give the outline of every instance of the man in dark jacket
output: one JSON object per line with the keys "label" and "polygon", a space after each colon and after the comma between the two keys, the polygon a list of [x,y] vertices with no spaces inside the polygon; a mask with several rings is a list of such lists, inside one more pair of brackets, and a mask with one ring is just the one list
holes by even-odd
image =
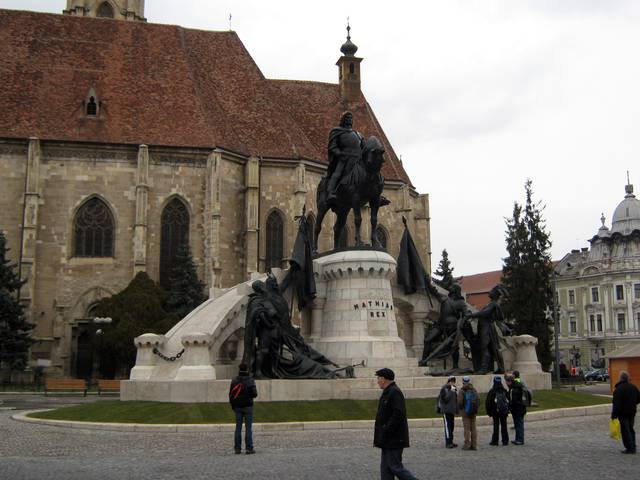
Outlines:
{"label": "man in dark jacket", "polygon": [[492,417],[493,421],[493,433],[490,445],[497,446],[499,439],[499,429],[501,430],[502,444],[505,446],[509,444],[509,435],[507,425],[507,419],[509,411],[509,401],[507,391],[503,386],[501,376],[494,377],[493,385],[486,398],[485,404],[485,408],[488,416]]}
{"label": "man in dark jacket", "polygon": [[453,441],[453,439],[455,416],[458,412],[456,380],[455,376],[449,376],[446,383],[441,389],[437,401],[438,412],[442,414],[443,416],[445,439],[445,444],[446,448],[454,448],[458,446]]}
{"label": "man in dark jacket", "polygon": [[401,390],[394,382],[395,375],[393,371],[384,367],[376,372],[378,385],[383,391],[380,398],[375,422],[374,439],[374,446],[381,449],[381,480],[392,480],[396,478],[403,480],[416,480],[415,476],[402,465],[402,450],[409,447],[409,436],[405,400]]}
{"label": "man in dark jacket", "polygon": [[509,398],[509,408],[513,419],[515,430],[515,440],[510,443],[515,445],[524,445],[524,418],[526,414],[526,406],[524,400],[524,393],[522,384],[510,375],[505,375],[505,379],[509,390],[508,394]]}
{"label": "man in dark jacket", "polygon": [[621,453],[630,454],[636,454],[636,442],[634,426],[634,422],[637,409],[637,404],[640,403],[640,393],[638,389],[634,384],[630,383],[630,376],[626,371],[621,371],[619,378],[619,382],[617,383],[613,394],[611,419],[619,419],[622,439],[625,449]]}
{"label": "man in dark jacket", "polygon": [[253,411],[253,399],[257,397],[257,388],[254,380],[250,375],[248,366],[245,364],[240,364],[239,369],[239,375],[232,379],[229,392],[229,400],[236,417],[236,426],[234,438],[234,448],[236,455],[241,453],[242,427],[243,421],[245,424],[245,442],[246,454],[255,454],[253,443],[252,433]]}

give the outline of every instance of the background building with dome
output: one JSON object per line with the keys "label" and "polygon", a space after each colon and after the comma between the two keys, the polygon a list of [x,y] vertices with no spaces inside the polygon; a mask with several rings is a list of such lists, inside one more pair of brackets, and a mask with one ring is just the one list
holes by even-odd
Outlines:
{"label": "background building with dome", "polygon": [[606,225],[606,217],[602,215],[600,228],[589,241],[590,247],[571,251],[556,266],[561,329],[559,339],[562,362],[568,367],[604,366],[604,355],[618,348],[640,341],[640,202],[633,193],[633,185],[626,184],[624,198],[614,211],[610,229]]}
{"label": "background building with dome", "polygon": [[[200,277],[213,295],[272,267],[286,267],[297,229],[296,219],[306,206],[306,222],[315,224],[316,187],[327,168],[327,137],[345,110],[353,111],[354,127],[366,137],[377,136],[386,148],[384,195],[393,202],[379,212],[378,235],[391,255],[397,256],[405,216],[426,267],[430,266],[429,197],[416,191],[361,89],[361,58],[356,57],[357,48],[349,38],[338,52],[336,83],[266,79],[234,31],[205,31],[146,22],[143,1],[69,0],[62,15],[0,9],[0,57],[3,61],[0,100],[0,229],[6,233],[10,259],[18,265],[21,277],[27,282],[19,292],[30,322],[35,325],[31,359],[49,367],[48,374],[84,377],[92,373],[95,306],[101,299],[120,291],[141,271],[165,286],[178,245],[188,241]],[[325,219],[318,247],[325,251],[332,247],[332,213]],[[351,218],[340,244],[347,246],[354,242]],[[363,234],[368,238],[369,222],[364,221]]]}

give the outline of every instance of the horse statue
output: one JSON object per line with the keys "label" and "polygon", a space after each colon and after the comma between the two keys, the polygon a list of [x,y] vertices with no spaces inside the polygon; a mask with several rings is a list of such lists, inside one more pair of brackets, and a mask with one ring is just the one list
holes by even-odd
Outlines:
{"label": "horse statue", "polygon": [[380,172],[384,161],[384,148],[382,144],[375,136],[371,136],[364,143],[361,156],[355,163],[351,171],[344,173],[337,187],[337,199],[331,206],[327,203],[327,177],[323,176],[318,186],[316,199],[318,211],[318,217],[315,224],[314,235],[314,253],[317,253],[318,238],[320,234],[323,220],[330,208],[338,216],[334,225],[334,249],[338,248],[339,241],[350,210],[354,210],[355,236],[356,246],[363,246],[360,231],[362,221],[361,208],[368,202],[370,207],[371,217],[371,245],[375,248],[383,248],[377,236],[377,216],[379,208],[390,203],[382,194],[384,183],[384,179]]}

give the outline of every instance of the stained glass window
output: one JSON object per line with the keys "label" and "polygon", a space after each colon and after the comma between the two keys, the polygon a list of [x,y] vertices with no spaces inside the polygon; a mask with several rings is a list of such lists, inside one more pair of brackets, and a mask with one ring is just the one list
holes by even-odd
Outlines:
{"label": "stained glass window", "polygon": [[268,216],[266,226],[266,257],[265,266],[267,270],[273,267],[282,268],[283,252],[283,246],[284,232],[282,216],[278,212],[274,211]]}
{"label": "stained glass window", "polygon": [[112,214],[106,204],[100,198],[94,197],[84,203],[77,212],[74,222],[74,256],[79,257],[112,257],[114,249],[114,222]]}
{"label": "stained glass window", "polygon": [[167,204],[162,213],[161,218],[161,241],[160,264],[160,283],[166,290],[169,286],[169,281],[176,255],[181,244],[189,242],[189,231],[190,217],[185,203],[178,198],[174,198]]}

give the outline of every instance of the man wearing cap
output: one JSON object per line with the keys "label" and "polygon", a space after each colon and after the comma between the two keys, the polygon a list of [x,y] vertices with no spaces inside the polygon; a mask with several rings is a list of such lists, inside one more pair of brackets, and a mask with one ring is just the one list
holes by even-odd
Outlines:
{"label": "man wearing cap", "polygon": [[381,449],[381,480],[392,480],[396,478],[403,480],[416,480],[415,476],[402,465],[402,450],[409,447],[409,436],[405,400],[403,393],[394,381],[395,375],[391,369],[383,368],[376,372],[378,386],[383,390],[379,403],[375,422],[374,439],[374,446]]}
{"label": "man wearing cap", "polygon": [[463,450],[477,450],[477,441],[476,418],[479,406],[479,398],[477,390],[474,387],[469,376],[464,376],[462,379],[463,383],[462,387],[458,393],[457,404],[458,402],[458,408],[461,413],[463,423],[464,439],[464,443]]}
{"label": "man wearing cap", "polygon": [[446,448],[454,448],[458,446],[453,441],[453,437],[455,416],[458,412],[456,380],[456,376],[449,376],[446,383],[441,389],[437,401],[438,412],[442,414],[443,416],[445,439],[445,444]]}
{"label": "man wearing cap", "polygon": [[625,371],[621,371],[619,378],[619,382],[615,385],[615,389],[613,393],[611,419],[619,419],[622,439],[625,449],[621,453],[630,454],[636,454],[636,440],[634,426],[634,422],[637,409],[637,404],[640,403],[640,392],[636,386],[630,382],[630,375]]}

